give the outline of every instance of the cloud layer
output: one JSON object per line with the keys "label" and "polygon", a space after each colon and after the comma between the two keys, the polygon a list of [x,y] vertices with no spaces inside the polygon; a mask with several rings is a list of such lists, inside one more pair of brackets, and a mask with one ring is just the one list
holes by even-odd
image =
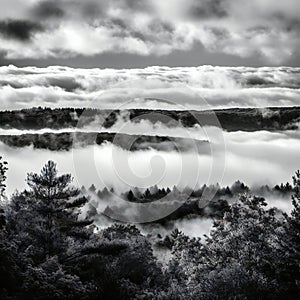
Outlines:
{"label": "cloud layer", "polygon": [[0,67],[0,109],[13,109],[28,108],[34,106],[61,107],[127,108],[145,108],[192,109],[238,107],[294,106],[298,106],[300,97],[300,68],[278,67],[251,68],[247,67],[217,67],[207,66],[186,68],[150,67],[143,69],[75,69],[64,67],[58,67],[38,68],[34,67],[18,68],[14,66]]}
{"label": "cloud layer", "polygon": [[254,0],[250,1],[242,0],[176,0],[169,1],[153,0],[119,0],[107,1],[85,0],[31,0],[27,1],[17,0],[2,0],[0,16],[0,51],[7,59],[24,58],[68,57],[79,55],[90,56],[107,52],[122,53],[130,53],[144,55],[165,55],[177,50],[187,50],[192,48],[195,44],[200,43],[209,51],[238,55],[242,57],[258,55],[275,64],[283,63],[297,53],[300,45],[299,37],[300,19],[300,7],[297,0],[276,1],[272,0]]}
{"label": "cloud layer", "polygon": [[[97,188],[114,187],[116,191],[123,192],[134,186],[144,187],[156,185],[163,187],[176,185],[182,188],[186,186],[193,188],[204,184],[219,183],[223,186],[230,185],[238,179],[251,186],[260,186],[266,184],[272,186],[281,182],[291,181],[291,177],[299,167],[300,131],[268,132],[269,131],[223,133],[226,147],[224,168],[212,174],[211,170],[213,163],[222,152],[223,148],[219,139],[214,139],[214,129],[205,128],[210,132],[211,142],[215,143],[217,151],[214,157],[209,154],[149,150],[136,153],[131,153],[109,144],[98,147],[89,147],[74,149],[74,152],[51,152],[47,150],[35,150],[31,147],[17,148],[12,148],[0,143],[0,152],[9,163],[7,186],[8,193],[12,193],[15,188],[21,189],[25,187],[25,181],[26,173],[30,171],[38,172],[49,157],[58,164],[60,172],[71,172],[80,188],[83,184],[88,188],[93,182]],[[156,133],[172,135],[176,133],[168,131],[163,127],[155,128]],[[194,129],[181,132],[180,136],[192,135],[196,137],[198,132]],[[199,130],[199,137],[203,132]],[[224,175],[221,181],[220,175]]]}

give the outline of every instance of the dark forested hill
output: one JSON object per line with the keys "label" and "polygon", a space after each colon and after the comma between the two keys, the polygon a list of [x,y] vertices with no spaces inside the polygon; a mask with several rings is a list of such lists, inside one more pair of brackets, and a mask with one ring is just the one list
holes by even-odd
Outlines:
{"label": "dark forested hill", "polygon": [[300,120],[300,107],[261,108],[242,108],[222,109],[211,111],[185,111],[163,110],[152,110],[132,109],[120,112],[119,110],[112,111],[92,109],[80,109],[68,108],[58,109],[42,108],[38,108],[27,109],[16,111],[4,111],[0,112],[0,128],[9,129],[13,128],[18,129],[40,129],[44,128],[57,129],[77,127],[79,117],[84,113],[85,125],[89,124],[95,121],[95,116],[102,118],[101,122],[104,128],[108,128],[114,125],[118,118],[126,118],[135,122],[142,120],[148,120],[153,123],[160,121],[162,123],[169,126],[174,126],[176,122],[180,122],[184,127],[192,127],[196,124],[205,125],[216,125],[212,117],[214,113],[217,117],[223,129],[229,131],[236,131],[240,130],[247,131],[268,130],[272,131],[276,130],[297,129],[297,124]]}
{"label": "dark forested hill", "polygon": [[145,150],[150,148],[162,151],[189,151],[193,148],[199,150],[201,149],[201,153],[209,151],[209,143],[206,141],[194,140],[186,138],[177,138],[163,136],[133,135],[109,133],[80,132],[75,134],[68,132],[61,133],[28,134],[14,135],[0,135],[0,141],[11,147],[21,147],[32,146],[37,149],[47,149],[52,151],[69,150],[74,146],[102,145],[106,142],[111,143],[124,149],[132,151]]}

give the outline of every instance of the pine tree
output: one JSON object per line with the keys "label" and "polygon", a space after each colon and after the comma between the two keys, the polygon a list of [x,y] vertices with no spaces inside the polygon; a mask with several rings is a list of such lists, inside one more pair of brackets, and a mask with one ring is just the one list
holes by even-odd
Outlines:
{"label": "pine tree", "polygon": [[5,218],[4,209],[2,206],[1,200],[4,199],[5,199],[5,193],[6,183],[5,185],[6,177],[6,171],[8,170],[6,161],[2,161],[2,157],[0,155],[0,230],[2,229],[5,224]]}
{"label": "pine tree", "polygon": [[290,215],[285,214],[286,221],[284,225],[284,230],[280,232],[278,240],[280,244],[282,253],[282,259],[278,263],[278,269],[280,269],[281,280],[288,290],[289,294],[296,299],[300,297],[300,230],[300,171],[298,170],[293,178],[294,192],[292,196],[292,200],[293,208]]}
{"label": "pine tree", "polygon": [[[40,174],[28,174],[27,182],[30,189],[14,195],[9,203],[6,215],[7,220],[5,228],[1,234],[0,253],[5,259],[0,261],[6,267],[2,268],[2,274],[13,274],[13,278],[3,282],[3,289],[0,283],[0,297],[9,293],[18,294],[17,299],[95,299],[101,298],[101,288],[98,284],[99,273],[94,270],[99,269],[102,263],[101,258],[110,255],[116,255],[126,247],[121,243],[117,244],[104,242],[93,232],[92,222],[86,219],[80,220],[80,209],[87,202],[87,198],[80,196],[80,191],[70,185],[72,180],[70,174],[58,175],[55,163],[50,160],[43,168]],[[19,281],[16,288],[15,281]],[[10,287],[14,284],[14,288]]]}
{"label": "pine tree", "polygon": [[151,198],[151,193],[149,189],[147,188],[145,192],[144,193],[144,197],[147,201],[148,200]]}
{"label": "pine tree", "polygon": [[[298,231],[300,234],[300,171],[298,170],[293,178],[294,188],[294,194],[292,197],[293,209],[291,213],[291,221],[294,226]],[[299,239],[299,243],[300,245],[300,241]]]}
{"label": "pine tree", "polygon": [[5,185],[6,177],[6,171],[8,170],[7,166],[7,162],[6,161],[2,161],[2,156],[0,156],[0,200],[5,197],[5,193],[6,183]]}
{"label": "pine tree", "polygon": [[56,255],[61,259],[70,255],[69,253],[85,244],[93,234],[92,221],[86,219],[79,221],[80,209],[87,201],[87,197],[80,196],[80,190],[70,186],[72,180],[71,175],[67,174],[58,176],[55,162],[49,161],[43,168],[40,174],[28,174],[27,178],[27,182],[30,189],[18,194],[14,195],[11,201],[11,207],[9,217],[8,231],[19,236],[21,241],[20,247],[28,252],[28,254],[32,253],[32,258],[35,263],[39,263],[51,257]]}
{"label": "pine tree", "polygon": [[94,184],[92,184],[89,188],[89,192],[94,193],[96,193],[96,188]]}
{"label": "pine tree", "polygon": [[122,253],[114,258],[114,262],[111,266],[111,272],[113,271],[115,278],[120,284],[123,290],[127,291],[127,296],[123,299],[137,299],[136,294],[141,292],[146,289],[150,288],[155,289],[162,283],[162,273],[156,260],[150,243],[145,236],[142,235],[135,225],[130,225],[116,224],[103,230],[101,233],[102,238],[111,242],[113,241],[118,243],[122,242],[127,244],[128,246]]}
{"label": "pine tree", "polygon": [[265,209],[266,203],[263,198],[242,195],[239,202],[231,205],[230,210],[225,213],[223,218],[215,219],[214,228],[204,244],[198,240],[179,235],[174,241],[173,252],[174,258],[170,263],[170,271],[172,275],[172,283],[176,283],[179,287],[193,299],[253,299],[257,298],[264,299],[279,299],[290,291],[288,285],[283,283],[281,274],[285,272],[281,265],[285,256],[284,252],[279,250],[278,232],[282,231],[283,221],[275,215],[276,209]]}
{"label": "pine tree", "polygon": [[127,195],[127,197],[128,201],[133,202],[135,198],[133,193],[132,190],[130,190]]}

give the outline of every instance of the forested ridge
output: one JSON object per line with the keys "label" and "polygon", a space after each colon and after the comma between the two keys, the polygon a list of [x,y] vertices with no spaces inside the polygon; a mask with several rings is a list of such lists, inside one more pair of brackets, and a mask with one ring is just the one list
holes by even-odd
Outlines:
{"label": "forested ridge", "polygon": [[297,124],[300,119],[300,107],[277,107],[255,108],[236,108],[209,110],[204,111],[164,110],[134,109],[128,109],[123,111],[117,110],[107,110],[75,108],[57,108],[55,109],[38,107],[34,108],[11,111],[0,111],[0,128],[10,129],[14,128],[22,130],[27,129],[34,129],[36,130],[44,128],[57,129],[77,127],[78,119],[84,115],[85,120],[83,124],[88,124],[93,121],[95,116],[103,116],[103,120],[102,124],[104,128],[109,128],[114,125],[120,114],[126,112],[129,120],[139,121],[144,120],[153,121],[153,112],[155,115],[155,121],[159,121],[164,124],[169,124],[171,119],[174,122],[179,122],[185,127],[192,127],[199,123],[202,126],[216,125],[213,116],[214,114],[221,123],[217,125],[228,131],[235,131],[239,130],[246,131],[268,130],[272,131],[277,130],[295,129],[298,128]]}
{"label": "forested ridge", "polygon": [[[145,189],[140,189],[136,187],[125,192],[121,193],[115,192],[113,188],[109,189],[107,187],[98,190],[93,183],[88,189],[82,185],[81,191],[96,200],[89,203],[87,207],[87,213],[92,217],[105,212],[107,210],[113,209],[121,213],[125,206],[116,207],[109,201],[116,196],[128,202],[139,203],[150,203],[156,206],[157,210],[161,206],[172,206],[174,201],[181,202],[181,206],[167,216],[153,222],[167,225],[169,221],[187,218],[198,218],[196,217],[207,218],[222,217],[224,213],[230,209],[230,203],[237,201],[241,194],[250,196],[254,194],[257,198],[270,199],[279,199],[284,203],[289,205],[290,199],[295,190],[289,182],[278,184],[272,187],[265,185],[250,188],[242,182],[238,180],[230,186],[222,187],[217,184],[208,186],[205,184],[199,188],[191,189],[189,186],[179,190],[176,186],[164,188],[159,188],[155,185]],[[106,207],[102,213],[98,208],[103,202]],[[205,195],[211,195],[210,201],[205,200]],[[156,204],[158,199],[163,201]]]}
{"label": "forested ridge", "polygon": [[[104,229],[96,230],[93,219],[82,215],[81,210],[91,199],[72,185],[72,178],[70,174],[58,175],[56,163],[48,161],[39,174],[29,173],[26,180],[28,185],[26,190],[17,192],[8,199],[5,193],[6,172],[10,165],[0,159],[0,195],[1,199],[0,222],[0,299],[7,299],[298,299],[300,295],[300,171],[293,178],[293,187],[287,187],[293,194],[291,201],[293,206],[291,214],[282,213],[278,209],[270,208],[263,197],[252,196],[248,193],[241,193],[238,201],[229,204],[224,213],[214,215],[214,226],[209,235],[200,238],[191,238],[176,230],[166,236],[165,241],[171,250],[171,255],[166,264],[162,264],[154,254],[153,247],[149,240],[135,225],[117,223]],[[130,193],[128,200],[135,201]]]}
{"label": "forested ridge", "polygon": [[108,143],[113,143],[114,145],[126,150],[130,147],[130,151],[135,151],[144,150],[152,148],[158,150],[162,150],[187,151],[196,147],[205,147],[206,143],[208,147],[208,142],[186,138],[162,136],[140,135],[125,134],[121,133],[99,132],[101,133],[93,132],[76,132],[75,134],[70,132],[56,133],[47,132],[49,133],[37,134],[5,135],[0,135],[0,141],[9,146],[20,148],[29,146],[33,146],[34,149],[46,149],[52,151],[69,151],[73,149],[73,147],[80,147],[92,145],[102,145]]}

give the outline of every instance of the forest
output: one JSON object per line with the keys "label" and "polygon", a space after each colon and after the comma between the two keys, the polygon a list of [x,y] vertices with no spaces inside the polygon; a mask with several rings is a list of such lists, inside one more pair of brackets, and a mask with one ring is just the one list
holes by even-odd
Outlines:
{"label": "forest", "polygon": [[197,141],[186,138],[162,136],[136,135],[131,135],[119,133],[111,133],[103,132],[99,133],[91,132],[75,132],[76,138],[74,142],[74,133],[69,132],[55,133],[49,133],[38,134],[0,135],[0,141],[9,146],[18,148],[27,147],[32,145],[34,149],[46,149],[52,151],[68,151],[72,150],[74,146],[79,147],[94,145],[102,145],[108,143],[113,143],[117,146],[123,149],[127,149],[130,145],[130,151],[136,151],[150,149],[150,148],[158,150],[181,151],[185,152],[193,148],[193,146],[205,148],[207,141]]}
{"label": "forest", "polygon": [[84,0],[0,0],[0,300],[300,300],[300,33],[300,0],[251,0]]}
{"label": "forest", "polygon": [[[241,130],[245,131],[268,130],[272,131],[277,130],[298,129],[297,124],[300,119],[300,111],[299,107],[266,107],[264,108],[234,108],[200,111],[145,109],[127,109],[128,119],[133,121],[138,122],[144,119],[157,122],[157,117],[161,123],[180,122],[185,128],[193,127],[201,121],[201,126],[206,126],[213,125],[211,116],[215,114],[219,121],[219,126],[228,131],[234,131]],[[14,128],[22,130],[29,129],[36,130],[44,128],[54,129],[71,128],[78,126],[78,119],[84,116],[85,120],[84,125],[86,125],[93,122],[96,116],[103,116],[103,127],[108,128],[112,127],[120,116],[121,110],[104,110],[88,108],[59,108],[53,109],[46,107],[34,107],[34,108],[10,111],[0,111],[0,128],[10,129]],[[155,115],[155,120],[151,119],[153,112]]]}
{"label": "forest", "polygon": [[[209,234],[196,238],[189,237],[176,228],[162,239],[170,250],[170,255],[165,264],[158,260],[151,242],[138,228],[136,224],[127,224],[118,222],[100,230],[95,224],[92,214],[82,214],[83,208],[89,204],[90,196],[74,186],[71,174],[59,175],[55,162],[49,160],[39,173],[28,173],[26,180],[28,186],[25,190],[16,192],[10,197],[6,196],[6,176],[9,165],[1,156],[0,163],[0,195],[1,199],[0,218],[0,299],[284,299],[299,299],[300,293],[300,171],[296,172],[293,178],[293,185],[279,185],[268,191],[272,193],[291,193],[292,210],[289,214],[268,206],[264,197],[252,194],[246,186],[240,183],[238,189],[226,188],[218,192],[224,195],[238,195],[238,201],[227,201],[224,209],[213,215],[213,227]],[[170,189],[159,189],[154,193],[147,189],[137,200],[137,192],[130,191],[124,195],[129,201],[152,200],[162,193],[173,195]],[[108,190],[98,192],[91,186],[90,193],[98,193],[99,198],[107,196]],[[193,193],[193,199],[199,197],[201,190]]]}

